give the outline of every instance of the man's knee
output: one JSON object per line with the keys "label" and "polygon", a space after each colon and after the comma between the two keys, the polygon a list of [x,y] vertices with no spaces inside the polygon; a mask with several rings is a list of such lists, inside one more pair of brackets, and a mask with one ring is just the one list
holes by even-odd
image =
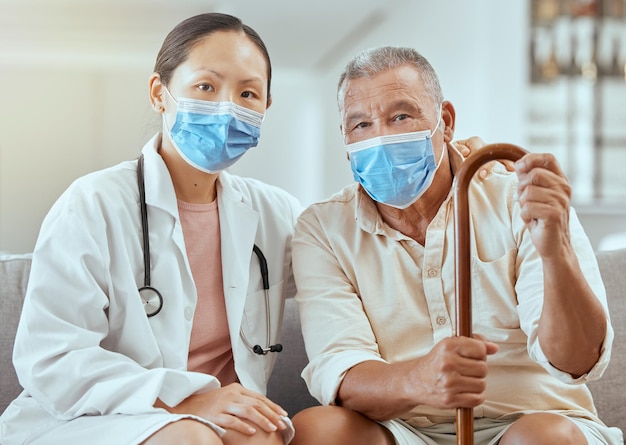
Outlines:
{"label": "man's knee", "polygon": [[586,445],[587,443],[583,433],[574,422],[564,416],[552,413],[534,413],[522,417],[513,423],[509,428],[500,441],[500,445],[552,445],[557,443],[564,445]]}
{"label": "man's knee", "polygon": [[[293,422],[296,433],[293,444],[300,445],[314,443],[319,443],[319,438],[323,436],[325,445],[339,444],[366,443],[386,445],[394,443],[391,434],[379,424],[354,411],[345,408],[334,406],[319,406],[303,410],[294,416]],[[365,442],[361,440],[367,438]]]}

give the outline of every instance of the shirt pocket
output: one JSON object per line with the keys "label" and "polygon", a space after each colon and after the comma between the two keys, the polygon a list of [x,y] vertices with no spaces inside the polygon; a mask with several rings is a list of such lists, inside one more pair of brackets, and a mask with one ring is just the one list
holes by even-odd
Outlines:
{"label": "shirt pocket", "polygon": [[513,248],[493,260],[484,261],[473,254],[471,261],[472,310],[474,331],[484,335],[493,341],[511,341],[519,330],[519,318],[517,312],[517,299],[515,289],[515,268],[517,253],[517,249]]}

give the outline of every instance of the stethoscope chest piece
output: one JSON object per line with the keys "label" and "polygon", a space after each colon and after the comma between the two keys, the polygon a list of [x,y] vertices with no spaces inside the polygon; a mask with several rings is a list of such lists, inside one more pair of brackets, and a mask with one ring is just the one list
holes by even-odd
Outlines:
{"label": "stethoscope chest piece", "polygon": [[150,286],[145,286],[138,289],[147,316],[151,317],[159,313],[163,306],[163,298],[158,290]]}

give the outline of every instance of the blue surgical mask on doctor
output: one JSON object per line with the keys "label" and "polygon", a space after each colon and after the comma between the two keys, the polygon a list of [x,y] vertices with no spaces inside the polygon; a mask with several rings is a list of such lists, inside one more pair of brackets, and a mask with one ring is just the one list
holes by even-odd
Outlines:
{"label": "blue surgical mask on doctor", "polygon": [[176,120],[170,129],[163,114],[164,128],[168,133],[174,147],[186,162],[198,169],[207,173],[216,173],[231,166],[251,148],[257,146],[260,135],[260,128],[264,115],[231,102],[215,102],[186,98],[174,99],[167,88],[164,89],[177,105]]}
{"label": "blue surgical mask on doctor", "polygon": [[443,157],[443,150],[437,163],[435,163],[433,146],[431,140],[432,135],[438,127],[441,120],[441,113],[434,131],[427,130],[416,132],[397,134],[377,137],[346,145],[355,181],[360,183],[373,200],[400,209],[407,208],[419,199],[430,186]]}

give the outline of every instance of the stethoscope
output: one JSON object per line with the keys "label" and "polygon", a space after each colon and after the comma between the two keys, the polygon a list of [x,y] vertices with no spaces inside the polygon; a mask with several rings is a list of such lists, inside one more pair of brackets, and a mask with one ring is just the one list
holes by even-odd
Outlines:
{"label": "stethoscope", "polygon": [[[148,318],[155,316],[162,310],[164,301],[160,292],[155,288],[151,286],[150,269],[151,271],[150,260],[149,231],[147,209],[145,194],[144,169],[144,159],[143,154],[138,158],[137,174],[139,191],[143,241],[144,285],[138,289],[146,314]],[[266,346],[265,348],[258,344],[254,345],[247,339],[241,328],[240,335],[245,345],[256,354],[261,355],[265,355],[269,352],[281,352],[283,348],[281,344],[270,345],[270,327],[269,276],[267,262],[265,257],[260,248],[255,244],[253,247],[253,251],[257,256],[259,263],[265,299],[266,323]]]}

